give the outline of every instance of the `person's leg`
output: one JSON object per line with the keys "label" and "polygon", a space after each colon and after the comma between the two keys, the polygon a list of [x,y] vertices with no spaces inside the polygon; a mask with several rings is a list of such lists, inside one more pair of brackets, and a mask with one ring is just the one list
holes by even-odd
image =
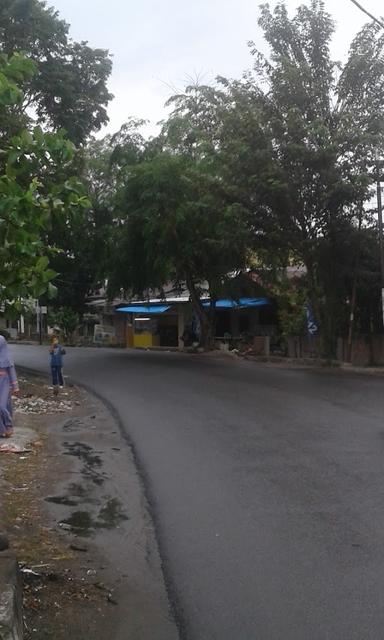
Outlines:
{"label": "person's leg", "polygon": [[9,377],[6,375],[1,375],[0,378],[0,437],[7,437],[7,432],[12,426],[12,408],[11,403],[10,392]]}
{"label": "person's leg", "polygon": [[6,426],[5,437],[11,437],[13,434],[13,414],[12,399],[11,394],[9,394],[6,413],[8,414],[8,417],[6,421]]}
{"label": "person's leg", "polygon": [[60,367],[58,367],[58,378],[59,384],[62,388],[64,385],[64,381],[62,373],[62,368]]}
{"label": "person's leg", "polygon": [[54,366],[51,367],[52,379],[52,383],[54,387],[58,386],[59,382],[58,377],[58,367]]}

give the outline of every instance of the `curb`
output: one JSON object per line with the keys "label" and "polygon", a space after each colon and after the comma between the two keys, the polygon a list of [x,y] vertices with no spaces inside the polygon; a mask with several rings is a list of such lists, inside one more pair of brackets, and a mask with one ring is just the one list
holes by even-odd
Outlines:
{"label": "curb", "polygon": [[0,553],[0,640],[23,640],[23,595],[21,575],[16,558],[12,552],[8,551],[4,551]]}
{"label": "curb", "polygon": [[244,360],[267,364],[280,364],[295,368],[329,369],[338,370],[342,372],[351,373],[362,375],[375,376],[384,376],[384,366],[357,366],[350,363],[336,360],[330,360],[319,358],[294,358],[275,356],[257,356],[238,354],[239,358]]}
{"label": "curb", "polygon": [[[153,528],[155,546],[154,550],[159,559],[160,579],[165,591],[166,605],[164,613],[161,617],[161,624],[156,626],[156,637],[167,639],[172,638],[181,640],[184,636],[183,625],[179,612],[180,608],[177,597],[163,561],[163,553],[160,542],[152,500],[148,488],[148,483],[135,447],[125,428],[118,412],[110,401],[88,385],[69,375],[66,379],[66,385],[75,385],[82,389],[102,403],[116,423],[116,427],[131,452],[135,471],[144,499],[144,504],[148,519],[144,526],[149,529]],[[49,373],[21,365],[16,365],[18,370],[27,375],[49,379]],[[151,575],[155,580],[156,568],[156,558],[149,547],[146,554]],[[23,640],[23,636],[1,636],[1,621],[0,619],[0,640]],[[2,581],[0,572],[0,593],[2,586]],[[161,602],[158,608],[161,614]],[[155,636],[151,634],[151,638]]]}

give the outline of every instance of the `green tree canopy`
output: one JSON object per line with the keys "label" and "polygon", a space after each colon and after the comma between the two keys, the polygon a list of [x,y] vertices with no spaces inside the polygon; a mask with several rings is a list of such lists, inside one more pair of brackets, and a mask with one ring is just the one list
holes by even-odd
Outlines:
{"label": "green tree canopy", "polygon": [[200,286],[206,284],[213,300],[222,292],[230,272],[243,268],[246,262],[247,242],[247,231],[240,207],[227,202],[223,185],[209,156],[193,157],[186,153],[172,153],[168,150],[153,151],[158,146],[152,142],[138,163],[125,167],[125,172],[120,174],[122,181],[118,194],[116,213],[117,226],[114,257],[110,283],[112,290],[123,288],[140,294],[147,288],[161,287],[170,280],[187,285],[191,295],[191,299],[202,326],[203,340],[209,340],[212,328],[212,323],[209,315],[200,303]]}
{"label": "green tree canopy", "polygon": [[366,25],[353,41],[346,64],[341,65],[333,60],[329,50],[335,26],[322,0],[311,0],[290,16],[285,2],[278,1],[273,11],[267,3],[261,6],[259,23],[270,52],[265,56],[251,43],[254,66],[241,80],[218,79],[216,87],[193,85],[167,102],[172,109],[157,138],[148,142],[136,139],[128,128],[120,137],[113,154],[118,168],[114,174],[116,236],[117,255],[113,256],[110,281],[114,290],[122,287],[137,290],[164,283],[167,279],[187,281],[192,295],[199,282],[207,281],[213,299],[231,272],[246,266],[249,256],[266,271],[280,273],[291,262],[306,266],[306,279],[303,288],[320,324],[325,353],[334,354],[336,336],[345,331],[352,291],[356,289],[356,279],[348,276],[355,273],[361,233],[372,225],[372,216],[364,209],[371,196],[376,150],[383,151],[384,113],[384,35],[377,25]]}
{"label": "green tree canopy", "polygon": [[[309,296],[321,324],[325,351],[334,352],[336,335],[342,330],[346,301],[350,293],[346,288],[345,269],[346,243],[356,225],[362,204],[370,198],[375,151],[375,147],[383,148],[384,94],[383,37],[376,26],[367,26],[353,41],[347,62],[343,68],[332,60],[329,47],[335,26],[320,0],[314,0],[302,6],[290,18],[285,2],[278,2],[273,12],[268,5],[262,5],[259,23],[270,49],[269,57],[262,55],[255,45],[251,45],[255,63],[253,73],[249,73],[241,82],[223,82],[238,107],[242,122],[238,129],[231,128],[230,145],[243,151],[237,155],[238,169],[232,173],[239,177],[248,197],[250,220],[254,219],[256,245],[266,258],[269,251],[279,253],[283,259],[293,259],[306,266]],[[260,163],[260,151],[263,155],[263,168]],[[255,145],[255,137],[262,143]]]}
{"label": "green tree canopy", "polygon": [[69,37],[69,25],[59,18],[59,14],[40,0],[2,0],[0,8],[0,52],[10,56],[16,52],[22,52],[37,64],[38,72],[30,80],[25,88],[23,108],[27,105],[34,110],[39,124],[45,126],[52,127],[56,130],[64,129],[69,139],[76,145],[84,143],[92,132],[99,130],[108,121],[107,106],[112,97],[107,88],[107,83],[112,67],[111,59],[107,51],[100,49],[93,49],[85,42],[76,43]]}
{"label": "green tree canopy", "polygon": [[[106,85],[113,65],[107,50],[90,48],[86,42],[74,42],[70,36],[69,25],[61,19],[56,11],[40,0],[4,0],[0,7],[0,51],[9,56],[22,50],[36,65],[36,72],[23,79],[23,99],[0,113],[0,144],[6,145],[23,128],[31,128],[35,122],[45,131],[66,132],[66,138],[79,147],[89,140],[91,134],[99,129],[108,121],[107,108],[111,96]],[[58,274],[55,280],[58,292],[55,304],[59,306],[73,306],[78,312],[82,312],[86,295],[94,283],[102,263],[98,254],[101,245],[98,233],[100,214],[92,209],[79,207],[53,211],[50,225],[46,232],[46,243],[57,249],[51,256],[51,266]],[[44,184],[65,184],[75,173],[85,182],[83,153],[72,153],[71,159],[38,168]]]}
{"label": "green tree canopy", "polygon": [[[32,130],[22,129],[0,150],[3,168],[0,173],[0,303],[10,310],[21,310],[23,298],[38,297],[47,291],[55,274],[49,267],[50,248],[46,245],[46,235],[54,215],[65,215],[87,206],[87,200],[82,193],[80,183],[74,178],[57,179],[60,174],[66,175],[66,170],[72,163],[74,147],[62,134],[44,133],[37,127]],[[7,117],[9,112],[23,103],[23,82],[28,81],[35,71],[35,65],[30,61],[16,54],[9,59],[5,55],[0,55],[0,117]]]}

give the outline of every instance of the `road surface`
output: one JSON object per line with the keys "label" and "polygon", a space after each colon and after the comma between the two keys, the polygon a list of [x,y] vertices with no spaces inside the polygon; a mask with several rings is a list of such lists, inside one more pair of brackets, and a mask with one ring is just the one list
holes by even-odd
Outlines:
{"label": "road surface", "polygon": [[[335,373],[280,368],[217,357],[101,349],[67,349],[66,372],[107,399],[119,413],[124,428],[133,441],[151,500],[166,575],[182,625],[181,636],[188,640],[381,640],[384,626],[384,417],[383,379]],[[47,350],[30,346],[14,346],[13,350],[17,364],[47,370]]]}

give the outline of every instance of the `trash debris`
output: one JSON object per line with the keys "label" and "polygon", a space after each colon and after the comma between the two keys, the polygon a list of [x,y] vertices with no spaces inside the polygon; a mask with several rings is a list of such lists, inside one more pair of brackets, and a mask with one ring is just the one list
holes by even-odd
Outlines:
{"label": "trash debris", "polygon": [[25,582],[30,583],[32,583],[36,581],[41,579],[41,574],[36,572],[33,570],[29,568],[25,567],[20,567],[20,572]]}
{"label": "trash debris", "polygon": [[108,593],[107,600],[110,603],[116,605],[118,605],[118,603],[116,599],[114,598],[112,593]]}
{"label": "trash debris", "polygon": [[19,445],[15,444],[11,442],[8,442],[0,444],[0,453],[13,453],[17,454],[30,453],[32,449],[28,449]]}
{"label": "trash debris", "polygon": [[[70,506],[69,515],[86,501],[88,475],[77,477],[77,470],[69,487],[78,487],[66,495],[59,492],[55,495],[48,496],[51,480],[58,483],[62,467],[66,470],[68,460],[62,458],[63,451],[52,452],[48,447],[50,426],[58,426],[59,434],[74,431],[73,446],[64,450],[79,458],[94,482],[102,483],[104,476],[99,451],[75,443],[76,433],[97,428],[96,419],[90,419],[97,411],[82,392],[68,388],[59,391],[58,399],[53,397],[53,389],[48,389],[44,379],[27,378],[21,388],[21,395],[13,400],[17,423],[12,439],[0,439],[0,474],[5,484],[6,518],[0,517],[0,558],[9,544],[2,540],[2,532],[8,530],[12,533],[11,545],[19,558],[20,576],[23,583],[25,636],[29,640],[42,634],[51,637],[73,637],[70,632],[75,625],[78,616],[83,616],[83,605],[89,605],[85,614],[91,622],[106,615],[113,616],[116,612],[107,602],[108,593],[112,604],[114,583],[98,588],[93,584],[101,581],[102,572],[97,551],[78,536],[86,535],[78,526],[83,524],[82,520],[65,521],[67,513],[61,508],[56,511],[56,519],[52,520],[42,508],[41,501],[47,499],[55,504]],[[71,615],[76,621],[71,626]],[[2,451],[12,454],[1,456]]]}
{"label": "trash debris", "polygon": [[70,400],[45,399],[35,396],[30,397],[20,397],[14,399],[14,404],[15,412],[23,414],[47,414],[64,413],[71,410],[73,408],[73,404]]}
{"label": "trash debris", "polygon": [[9,540],[7,536],[3,534],[0,534],[0,551],[3,551],[9,549]]}
{"label": "trash debris", "polygon": [[88,552],[88,550],[86,547],[82,546],[73,543],[69,545],[69,548],[75,551],[82,552]]}

